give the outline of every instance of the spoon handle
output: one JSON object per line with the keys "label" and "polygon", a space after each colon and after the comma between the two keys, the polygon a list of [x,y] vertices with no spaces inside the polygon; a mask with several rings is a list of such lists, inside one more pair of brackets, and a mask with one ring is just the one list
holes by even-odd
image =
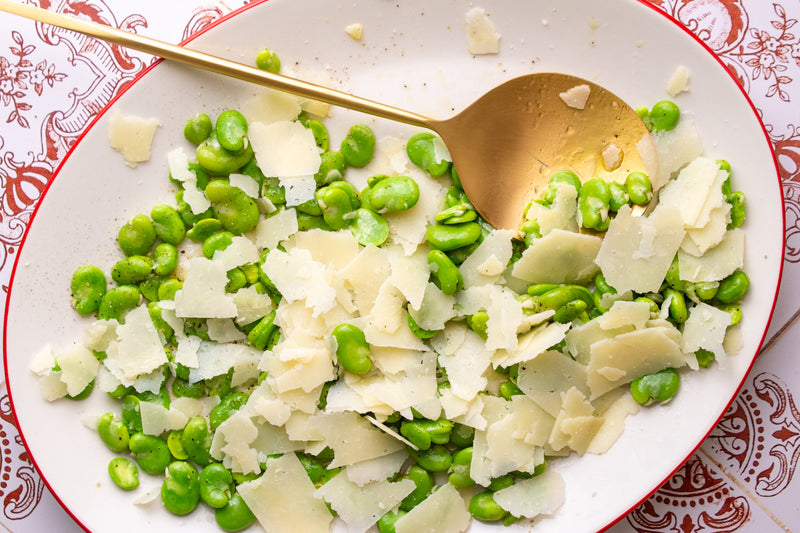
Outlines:
{"label": "spoon handle", "polygon": [[417,126],[430,127],[431,119],[414,113],[311,83],[272,73],[253,67],[218,57],[96,23],[66,16],[55,12],[9,0],[0,0],[0,10],[26,18],[59,27],[112,43],[151,54],[162,58],[271,88],[376,116]]}

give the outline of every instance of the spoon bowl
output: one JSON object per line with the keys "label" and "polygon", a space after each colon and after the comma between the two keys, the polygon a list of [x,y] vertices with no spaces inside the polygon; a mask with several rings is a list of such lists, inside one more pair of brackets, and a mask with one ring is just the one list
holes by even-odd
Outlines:
{"label": "spoon bowl", "polygon": [[640,171],[652,176],[656,173],[655,150],[648,129],[635,111],[613,93],[592,82],[563,73],[532,73],[515,78],[492,89],[453,118],[438,120],[321,86],[269,72],[139,35],[9,0],[0,0],[0,10],[63,28],[205,70],[380,117],[430,129],[439,134],[450,153],[465,192],[479,214],[495,228],[518,230],[523,220],[526,207],[543,189],[552,173],[561,170],[572,170],[584,181],[596,176],[622,182],[629,172]]}

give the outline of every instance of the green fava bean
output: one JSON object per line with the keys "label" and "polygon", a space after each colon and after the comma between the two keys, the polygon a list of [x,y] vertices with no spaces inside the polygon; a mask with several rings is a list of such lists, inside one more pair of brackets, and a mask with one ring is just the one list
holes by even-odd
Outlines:
{"label": "green fava bean", "polygon": [[109,449],[115,452],[122,452],[128,450],[129,436],[128,429],[121,419],[117,418],[114,414],[109,412],[101,416],[98,420],[96,429],[101,439]]}
{"label": "green fava bean", "polygon": [[129,443],[129,448],[131,452],[136,458],[140,468],[147,473],[156,475],[164,472],[172,459],[171,453],[165,441],[155,436],[149,435],[139,432],[130,436]]}
{"label": "green fava bean", "polygon": [[409,158],[414,164],[427,172],[434,177],[439,177],[444,175],[450,168],[450,162],[437,156],[436,142],[440,142],[435,135],[429,132],[420,132],[411,136],[408,141],[406,147],[406,151]]}
{"label": "green fava bean", "polygon": [[470,204],[463,203],[454,205],[436,214],[434,218],[435,221],[443,224],[456,224],[473,221],[477,219],[477,214]]}
{"label": "green fava bean", "polygon": [[139,305],[141,298],[140,290],[136,287],[131,285],[122,285],[122,286],[111,288],[104,295],[101,301],[98,311],[98,318],[108,320],[115,319],[121,323],[125,322],[124,321],[123,315],[129,310]]}
{"label": "green fava bean", "polygon": [[160,284],[158,288],[157,295],[159,301],[169,300],[173,300],[177,291],[181,289],[183,283],[179,280],[175,278],[170,278],[165,280]]}
{"label": "green fava bean", "polygon": [[228,395],[218,404],[211,410],[209,417],[209,425],[212,430],[216,429],[220,424],[229,418],[232,414],[238,410],[247,402],[248,396],[247,394],[240,392],[235,392]]}
{"label": "green fava bean", "polygon": [[186,227],[178,212],[170,206],[163,204],[158,204],[151,211],[150,216],[156,236],[164,242],[174,245],[180,244],[186,235]]}
{"label": "green fava bean", "polygon": [[670,299],[668,307],[670,317],[675,323],[682,324],[688,319],[688,310],[684,293],[673,289],[667,289],[663,292],[665,300],[668,298]]}
{"label": "green fava bean", "polygon": [[422,425],[415,421],[411,421],[407,422],[403,422],[400,428],[400,433],[420,450],[428,450],[432,444],[431,437]]}
{"label": "green fava bean", "polygon": [[238,110],[226,110],[221,113],[216,120],[215,129],[216,138],[222,148],[230,152],[237,153],[244,149],[248,142],[247,137],[248,126],[246,118]]}
{"label": "green fava bean", "polygon": [[471,447],[474,439],[474,428],[463,424],[455,423],[451,432],[450,439],[450,443],[454,446],[461,448]]}
{"label": "green fava bean", "polygon": [[73,274],[70,286],[72,294],[72,305],[80,315],[88,315],[96,312],[99,308],[102,300],[107,288],[107,281],[105,276],[101,269],[93,265],[80,266]]}
{"label": "green fava bean", "polygon": [[140,410],[140,402],[139,398],[131,394],[124,397],[121,413],[121,418],[131,435],[142,431],[142,424]]}
{"label": "green fava bean", "polygon": [[117,238],[118,245],[125,255],[145,255],[150,249],[155,242],[156,236],[154,225],[148,216],[141,214],[135,216],[125,225],[120,229]]}
{"label": "green fava bean", "polygon": [[204,466],[213,462],[210,452],[212,436],[209,431],[208,424],[205,418],[201,416],[196,416],[189,420],[183,430],[182,439],[182,444],[190,460],[199,465]]}
{"label": "green fava bean", "polygon": [[330,186],[317,190],[316,196],[316,200],[321,209],[321,213],[325,222],[331,229],[336,230],[342,229],[348,226],[353,220],[352,214],[354,210],[349,195],[344,190]]}
{"label": "green fava bean", "polygon": [[426,231],[426,237],[431,246],[435,249],[445,251],[449,251],[464,247],[474,243],[481,237],[481,226],[476,222],[466,222],[468,223],[447,225],[441,224],[433,224],[429,226]]}
{"label": "green fava bean", "polygon": [[430,472],[442,472],[448,470],[452,462],[452,456],[446,446],[442,444],[434,444],[427,450],[413,451],[412,449],[409,453],[419,466]]}
{"label": "green fava bean", "polygon": [[475,481],[470,476],[470,469],[473,453],[473,448],[469,447],[458,451],[453,456],[453,460],[449,471],[448,482],[458,489],[464,489],[469,488],[475,485]]}
{"label": "green fava bean", "polygon": [[206,218],[197,221],[192,228],[187,231],[186,237],[196,242],[202,242],[212,235],[219,232],[223,229],[222,223],[217,218]]}
{"label": "green fava bean", "polygon": [[750,279],[744,271],[738,270],[728,276],[720,281],[719,287],[716,295],[716,299],[721,302],[727,304],[735,303],[741,300],[745,295],[749,289],[750,285]]}
{"label": "green fava bean", "polygon": [[385,242],[389,235],[389,226],[385,219],[370,209],[361,208],[356,210],[354,219],[350,227],[350,231],[362,246],[372,245],[379,246]]}
{"label": "green fava bean", "polygon": [[151,276],[138,283],[138,287],[141,294],[144,298],[150,302],[157,301],[158,299],[157,294],[158,288],[163,280],[163,278],[159,276]]}
{"label": "green fava bean", "polygon": [[474,495],[470,500],[468,507],[469,513],[475,518],[482,521],[495,521],[502,520],[508,513],[498,505],[494,499],[492,491],[485,491]]}
{"label": "green fava bean", "polygon": [[257,55],[255,61],[257,68],[276,74],[280,71],[281,63],[278,55],[273,51],[269,49],[262,49]]}
{"label": "green fava bean", "polygon": [[346,164],[353,167],[364,167],[370,162],[374,154],[376,139],[374,134],[370,128],[364,124],[354,124],[349,130],[348,134],[342,142],[340,150]]}
{"label": "green fava bean", "polygon": [[412,178],[405,176],[392,176],[381,180],[371,187],[369,191],[369,195],[370,207],[380,213],[402,211],[408,210],[418,202],[419,198],[419,188],[416,182]]}
{"label": "green fava bean", "polygon": [[213,259],[214,255],[217,251],[223,251],[232,243],[234,234],[228,231],[221,231],[210,236],[204,241],[202,249],[203,256],[209,259]]}
{"label": "green fava bean", "polygon": [[637,205],[647,205],[652,198],[653,191],[651,182],[649,178],[645,173],[638,172],[631,172],[626,178],[624,186],[631,202]]}
{"label": "green fava bean", "polygon": [[487,331],[489,315],[486,311],[481,310],[467,317],[467,325],[470,329],[481,337],[485,339],[487,338]]}
{"label": "green fava bean", "polygon": [[320,154],[320,165],[319,169],[315,175],[315,180],[318,186],[329,184],[343,178],[346,166],[344,158],[340,152],[331,152],[327,151]]}
{"label": "green fava bean", "polygon": [[434,283],[445,295],[454,295],[463,285],[463,278],[459,269],[443,251],[439,250],[431,250],[428,255],[427,262]]}
{"label": "green fava bean", "polygon": [[239,188],[230,185],[227,180],[211,180],[205,190],[206,197],[210,201],[219,221],[225,229],[237,235],[243,234],[253,230],[259,221],[260,213],[257,203]]}
{"label": "green fava bean", "polygon": [[135,464],[128,459],[123,457],[116,457],[109,462],[108,467],[108,472],[110,477],[115,484],[122,489],[128,491],[136,489],[139,485],[138,470]]}
{"label": "green fava bean", "polygon": [[187,141],[195,145],[199,145],[209,137],[213,129],[213,125],[209,116],[205,113],[201,112],[188,120],[184,127],[184,136]]}
{"label": "green fava bean", "polygon": [[673,129],[678,123],[680,116],[680,110],[676,104],[667,100],[663,100],[654,104],[649,113],[649,120],[652,125],[652,131],[663,131]]}
{"label": "green fava bean", "polygon": [[670,399],[677,393],[680,382],[680,376],[677,370],[673,368],[668,368],[656,373],[643,376],[632,381],[630,387],[632,397],[638,403],[642,405],[646,405],[653,401],[658,402],[663,402]]}
{"label": "green fava bean", "polygon": [[153,272],[159,276],[166,276],[172,273],[177,268],[178,262],[178,251],[174,245],[164,242],[156,246],[153,252]]}
{"label": "green fava bean", "polygon": [[111,276],[114,281],[121,285],[137,284],[149,277],[153,269],[153,260],[146,256],[133,255],[122,259],[116,263],[111,270]]}
{"label": "green fava bean", "polygon": [[610,195],[609,206],[609,210],[616,212],[623,206],[628,204],[630,200],[629,196],[624,186],[615,182],[609,183],[609,191]]}
{"label": "green fava bean", "polygon": [[571,185],[579,192],[581,188],[581,181],[577,174],[571,171],[558,171],[552,175],[542,195],[542,198],[546,203],[551,204],[555,201],[557,192],[559,185],[565,183]]}
{"label": "green fava bean", "polygon": [[414,490],[403,499],[400,504],[400,510],[409,511],[415,507],[426,498],[433,488],[434,484],[433,476],[426,470],[418,466],[412,466],[406,475],[407,478],[414,482],[415,486]]}
{"label": "green fava bean", "polygon": [[234,493],[224,507],[215,510],[215,520],[217,524],[222,530],[231,532],[236,531],[240,531],[248,527],[256,521],[256,518],[243,499],[238,493]]}
{"label": "green fava bean", "polygon": [[407,513],[399,508],[396,512],[391,511],[383,515],[377,522],[378,531],[381,533],[396,533],[395,525],[397,521]]}
{"label": "green fava bean", "polygon": [[337,326],[333,329],[332,335],[336,343],[336,355],[338,363],[346,370],[355,374],[365,374],[371,370],[372,366],[371,354],[369,345],[362,330],[354,325],[345,323]]}
{"label": "green fava bean", "polygon": [[169,464],[161,489],[161,496],[164,506],[171,512],[177,515],[189,514],[196,509],[200,501],[200,486],[198,473],[190,463],[182,461],[176,461]]}
{"label": "green fava bean", "polygon": [[578,198],[578,207],[582,226],[586,228],[598,231],[605,231],[608,227],[610,220],[608,213],[610,206],[610,192],[607,183],[600,178],[592,178],[582,185]]}
{"label": "green fava bean", "polygon": [[203,468],[199,476],[200,490],[200,496],[203,501],[211,507],[215,509],[223,508],[227,505],[230,499],[233,477],[231,472],[220,463],[213,463]]}
{"label": "green fava bean", "polygon": [[727,201],[731,206],[730,216],[731,220],[726,229],[730,229],[740,227],[744,222],[746,214],[745,199],[744,193],[740,191],[735,191],[726,196]]}
{"label": "green fava bean", "polygon": [[324,152],[329,150],[330,145],[329,142],[329,136],[328,131],[324,124],[320,121],[315,119],[310,119],[303,125],[311,131],[314,137],[316,145]]}
{"label": "green fava bean", "polygon": [[499,385],[498,392],[501,397],[505,399],[510,401],[513,396],[523,394],[523,391],[512,381],[504,381]]}
{"label": "green fava bean", "polygon": [[210,174],[218,176],[228,175],[239,170],[249,162],[253,155],[252,147],[248,144],[241,150],[237,152],[232,152],[226,149],[222,146],[217,138],[216,132],[214,132],[204,141],[198,146],[195,153],[197,161],[201,168]]}
{"label": "green fava bean", "polygon": [[247,334],[247,339],[250,344],[257,349],[262,350],[266,349],[266,347],[272,334],[276,327],[274,323],[276,316],[276,311],[273,310],[261,319],[251,331]]}
{"label": "green fava bean", "polygon": [[409,328],[414,335],[422,339],[427,339],[431,338],[437,334],[439,330],[429,330],[421,328],[411,314],[407,314],[407,321]]}
{"label": "green fava bean", "polygon": [[188,455],[183,447],[182,440],[182,430],[171,430],[167,437],[167,445],[173,457],[178,460],[184,460],[188,459]]}

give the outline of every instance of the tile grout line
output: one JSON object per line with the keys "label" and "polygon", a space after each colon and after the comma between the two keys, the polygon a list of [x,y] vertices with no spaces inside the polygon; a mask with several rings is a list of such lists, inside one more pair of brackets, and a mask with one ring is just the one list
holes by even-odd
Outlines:
{"label": "tile grout line", "polygon": [[718,461],[708,452],[701,447],[698,452],[705,456],[710,462],[716,466],[725,477],[745,493],[749,501],[753,502],[779,527],[786,533],[792,533],[792,531],[771,511],[762,503],[761,498],[751,492],[749,488],[740,482],[736,476],[730,474],[722,463]]}

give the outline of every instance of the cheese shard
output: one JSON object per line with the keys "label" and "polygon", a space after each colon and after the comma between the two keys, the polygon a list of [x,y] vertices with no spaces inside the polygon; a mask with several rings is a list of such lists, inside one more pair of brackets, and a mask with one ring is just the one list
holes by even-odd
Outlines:
{"label": "cheese shard", "polygon": [[688,318],[684,324],[683,334],[681,338],[681,349],[686,353],[692,353],[702,348],[711,351],[716,355],[718,360],[723,360],[726,356],[723,344],[728,326],[730,326],[731,318],[730,314],[713,306],[700,302],[691,309]]}
{"label": "cheese shard", "polygon": [[66,384],[66,391],[71,397],[79,394],[96,378],[99,363],[91,351],[79,344],[71,345],[71,346],[57,355],[56,360],[61,369],[60,378],[63,383]]}
{"label": "cheese shard", "polygon": [[443,485],[440,489],[434,492],[410,511],[395,522],[395,533],[418,533],[424,531],[428,533],[460,533],[467,530],[471,522],[471,516],[468,511],[466,504],[457,489],[448,483]]}
{"label": "cheese shard", "polygon": [[658,174],[650,177],[654,192],[658,190],[667,183],[673,174],[696,158],[702,155],[704,150],[695,122],[690,116],[683,113],[675,128],[671,130],[664,130],[653,132],[652,137],[655,144],[658,157]]}
{"label": "cheese shard", "polygon": [[[516,232],[508,230],[496,229],[490,232],[481,243],[467,258],[459,267],[463,280],[463,287],[467,288],[477,285],[493,284],[499,279],[512,255],[512,240]],[[498,264],[499,268],[487,268],[491,263]]]}
{"label": "cheese shard", "polygon": [[690,79],[690,74],[688,69],[684,65],[679,65],[673,73],[668,82],[666,90],[671,97],[674,97],[683,92],[688,91],[688,86]]}
{"label": "cheese shard", "polygon": [[707,251],[699,258],[682,250],[678,252],[679,268],[681,279],[692,282],[713,281],[720,281],[738,269],[742,268],[744,263],[744,244],[745,234],[741,228],[735,228],[727,232],[720,243]]}
{"label": "cheese shard", "polygon": [[352,38],[357,41],[360,41],[363,37],[363,24],[359,23],[352,23],[345,26],[345,32]]}
{"label": "cheese shard", "polygon": [[409,479],[403,479],[397,482],[377,481],[361,486],[351,483],[344,472],[340,472],[316,491],[314,496],[328,502],[336,512],[339,518],[343,520],[347,526],[349,531],[356,533],[363,533],[379,520],[389,510],[399,505],[402,500],[416,488],[416,484]]}
{"label": "cheese shard", "polygon": [[168,362],[158,333],[151,319],[146,305],[143,304],[127,313],[125,323],[117,328],[119,340],[115,350],[109,350],[108,357],[118,363],[119,369],[124,377],[129,380],[133,380],[138,377],[152,372]]}
{"label": "cheese shard", "polygon": [[197,178],[195,173],[189,169],[189,162],[188,157],[182,148],[177,148],[167,153],[167,158],[170,176],[183,184],[183,199],[189,206],[193,214],[198,214],[203,212],[210,208],[211,204],[202,190],[198,189],[197,184]]}
{"label": "cheese shard", "polygon": [[499,51],[500,34],[496,31],[494,24],[490,21],[488,15],[484,9],[479,7],[474,7],[467,11],[465,18],[466,26],[468,49],[470,53],[475,55],[488,54],[497,54]]}
{"label": "cheese shard", "polygon": [[175,309],[177,317],[208,318],[231,318],[236,317],[237,310],[232,295],[225,292],[225,287],[228,282],[227,271],[222,263],[209,260],[204,257],[198,257],[188,260],[188,274],[181,289],[175,293]]}
{"label": "cheese shard", "polygon": [[589,86],[585,84],[581,84],[573,87],[559,94],[560,99],[569,107],[580,110],[583,110],[590,95],[591,90]]}
{"label": "cheese shard", "polygon": [[320,162],[320,155],[312,132],[297,121],[279,121],[267,124],[257,122],[250,125],[248,133],[258,166],[265,175],[280,178],[294,178],[306,176],[312,176],[319,170]]}
{"label": "cheese shard", "polygon": [[109,142],[112,148],[121,153],[129,167],[134,168],[140,163],[150,160],[150,149],[156,130],[160,124],[156,119],[147,119],[132,115],[124,115],[116,110],[109,119]]}
{"label": "cheese shard", "polygon": [[575,187],[566,183],[562,183],[557,185],[555,198],[551,206],[547,207],[535,202],[531,203],[526,214],[528,220],[537,220],[539,224],[540,234],[544,236],[554,229],[559,229],[574,232],[578,232],[577,213],[577,201],[578,193]]}
{"label": "cheese shard", "polygon": [[578,283],[587,281],[592,278],[598,269],[595,261],[604,239],[595,236],[575,233],[558,229],[554,229],[540,239],[535,240],[533,245],[526,249],[519,260],[514,265],[511,276],[532,283]]}
{"label": "cheese shard", "polygon": [[277,212],[273,215],[259,221],[256,227],[254,238],[255,244],[260,247],[270,249],[274,248],[281,242],[287,239],[298,231],[297,212],[295,209],[285,209]]}
{"label": "cheese shard", "polygon": [[565,501],[566,485],[560,474],[548,468],[542,475],[519,481],[513,485],[495,492],[494,499],[500,506],[514,516],[523,516],[527,518],[531,518],[541,515],[553,515],[561,508]]}
{"label": "cheese shard", "polygon": [[605,277],[606,281],[620,293],[631,290],[641,293],[657,292],[676,253],[685,235],[681,214],[676,208],[668,206],[658,206],[650,216],[633,216],[630,206],[623,206],[611,222],[597,254],[596,260]]}
{"label": "cheese shard", "polygon": [[[276,533],[293,533],[299,531],[307,533],[328,533],[332,517],[323,501],[314,497],[315,487],[310,480],[298,458],[291,452],[280,457],[268,460],[266,471],[257,479],[238,485],[237,491],[265,530]],[[302,512],[291,511],[301,508]]]}

